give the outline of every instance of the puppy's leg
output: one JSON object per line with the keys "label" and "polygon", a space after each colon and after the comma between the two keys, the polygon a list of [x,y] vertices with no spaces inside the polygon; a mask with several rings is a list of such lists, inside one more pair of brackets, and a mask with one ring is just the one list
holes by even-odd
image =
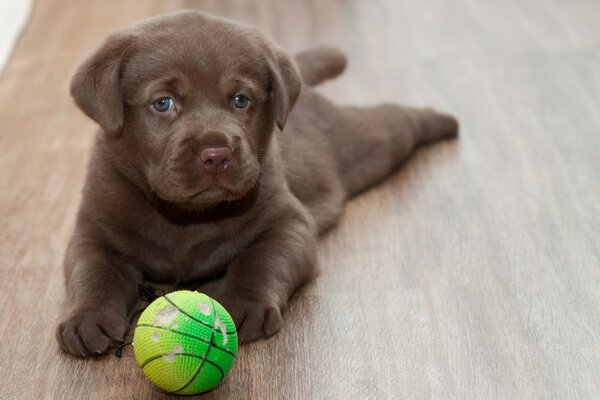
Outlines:
{"label": "puppy's leg", "polygon": [[277,221],[273,221],[272,228],[263,234],[260,240],[240,254],[229,266],[217,293],[210,293],[230,312],[238,328],[238,336],[241,342],[247,342],[263,337],[269,337],[278,331],[282,324],[282,313],[286,308],[290,296],[301,285],[314,277],[316,254],[316,228],[308,215],[304,213],[298,218],[290,217],[290,212],[286,212],[287,215],[280,215]]}
{"label": "puppy's leg", "polygon": [[458,135],[458,123],[452,116],[439,113],[430,109],[420,109],[387,104],[370,108],[354,107],[340,107],[342,123],[329,136],[335,143],[334,147],[342,180],[350,196],[357,193],[382,180],[408,156],[417,145]]}
{"label": "puppy's leg", "polygon": [[59,325],[56,331],[56,336],[61,349],[75,356],[100,355],[119,342],[123,341],[128,325],[128,315],[137,298],[137,286],[142,277],[139,271],[126,263],[115,265],[113,257],[97,243],[87,240],[79,235],[75,235],[66,253],[65,267],[69,306],[66,320]]}

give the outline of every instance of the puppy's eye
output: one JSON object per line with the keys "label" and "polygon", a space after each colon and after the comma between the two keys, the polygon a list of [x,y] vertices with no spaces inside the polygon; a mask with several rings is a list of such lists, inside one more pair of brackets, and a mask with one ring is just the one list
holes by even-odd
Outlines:
{"label": "puppy's eye", "polygon": [[246,108],[249,102],[249,100],[245,95],[241,94],[237,94],[233,99],[233,106],[236,108],[242,109]]}
{"label": "puppy's eye", "polygon": [[174,106],[174,102],[172,98],[168,97],[162,97],[155,101],[152,105],[153,108],[157,111],[163,113],[172,110]]}

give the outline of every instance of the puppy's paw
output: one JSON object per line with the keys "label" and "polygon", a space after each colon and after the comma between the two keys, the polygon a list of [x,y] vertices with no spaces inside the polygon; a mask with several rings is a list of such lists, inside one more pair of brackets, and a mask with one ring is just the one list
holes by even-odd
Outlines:
{"label": "puppy's paw", "polygon": [[271,336],[280,330],[282,325],[282,313],[278,305],[265,302],[247,299],[235,295],[231,296],[225,296],[218,301],[227,309],[231,315],[236,325],[238,333],[238,340],[242,343],[253,341],[260,338]]}
{"label": "puppy's paw", "polygon": [[99,311],[81,311],[74,313],[57,327],[56,334],[57,340],[61,349],[66,352],[75,356],[85,357],[92,355],[100,355],[105,353],[112,347],[123,341],[128,325],[126,319],[107,312]]}

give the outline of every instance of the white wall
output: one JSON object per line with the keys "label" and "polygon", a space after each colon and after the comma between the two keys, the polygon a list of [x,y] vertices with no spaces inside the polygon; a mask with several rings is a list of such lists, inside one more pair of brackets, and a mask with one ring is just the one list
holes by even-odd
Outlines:
{"label": "white wall", "polygon": [[13,48],[22,30],[25,26],[29,18],[32,4],[32,0],[0,0],[0,73],[1,73],[9,58]]}

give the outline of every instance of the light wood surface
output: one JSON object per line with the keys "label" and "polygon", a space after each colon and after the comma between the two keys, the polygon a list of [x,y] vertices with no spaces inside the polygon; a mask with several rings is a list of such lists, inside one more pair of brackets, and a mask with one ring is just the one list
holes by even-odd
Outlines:
{"label": "light wood surface", "polygon": [[0,399],[119,399],[170,398],[154,389],[137,367],[130,347],[121,359],[112,356],[83,360],[61,354],[53,337],[65,293],[61,266],[65,245],[73,229],[85,167],[96,126],[74,107],[68,95],[68,81],[77,65],[111,30],[151,15],[191,6],[260,26],[291,52],[316,44],[336,44],[349,54],[350,66],[344,77],[320,89],[338,102],[368,104],[383,100],[434,106],[457,115],[462,124],[461,139],[423,148],[385,183],[350,203],[340,224],[321,241],[320,252],[321,276],[297,295],[285,317],[285,328],[272,339],[243,346],[231,376],[204,399],[600,399],[600,2],[595,0],[317,1],[103,1],[45,0],[36,2],[31,21],[0,79]]}

